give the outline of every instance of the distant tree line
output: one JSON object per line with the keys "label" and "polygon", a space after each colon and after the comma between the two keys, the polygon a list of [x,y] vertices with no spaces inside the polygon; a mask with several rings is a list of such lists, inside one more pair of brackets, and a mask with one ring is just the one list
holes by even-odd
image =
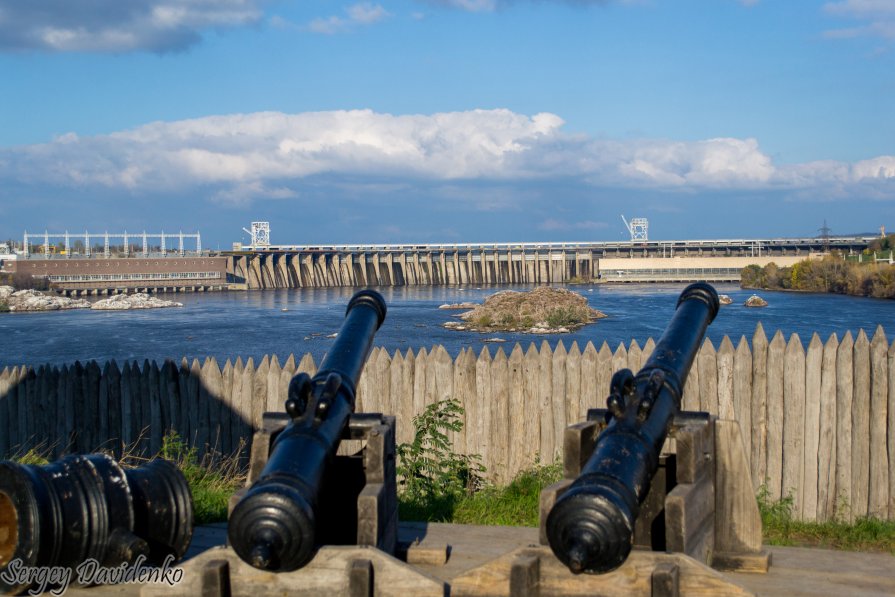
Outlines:
{"label": "distant tree line", "polygon": [[895,299],[895,266],[875,263],[863,264],[847,262],[838,255],[829,255],[820,260],[805,260],[797,263],[790,267],[780,267],[773,263],[764,266],[750,265],[741,271],[741,284],[742,288],[779,290],[784,289],[812,292],[820,292]]}

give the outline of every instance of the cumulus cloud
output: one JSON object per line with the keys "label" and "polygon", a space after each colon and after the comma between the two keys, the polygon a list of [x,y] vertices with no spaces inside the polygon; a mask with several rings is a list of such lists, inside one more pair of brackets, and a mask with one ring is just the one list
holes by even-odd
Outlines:
{"label": "cumulus cloud", "polygon": [[139,50],[158,52],[182,50],[199,41],[204,30],[240,26],[257,22],[261,16],[261,7],[265,0],[7,0],[0,5],[0,50],[29,50],[93,52],[125,52]]}
{"label": "cumulus cloud", "polygon": [[350,6],[345,9],[345,16],[333,16],[315,19],[308,24],[306,29],[312,32],[331,35],[348,31],[357,26],[371,25],[391,16],[381,5],[367,2],[362,2]]}
{"label": "cumulus cloud", "polygon": [[827,31],[825,35],[831,38],[878,37],[889,39],[895,39],[895,3],[890,0],[844,0],[825,4],[824,9],[827,13],[835,16],[849,18],[862,22],[857,26],[840,28]]}
{"label": "cumulus cloud", "polygon": [[397,116],[360,110],[289,114],[274,112],[217,116],[173,122],[158,122],[108,135],[88,137],[66,135],[44,144],[0,149],[0,182],[63,187],[102,187],[139,192],[195,192],[228,203],[244,203],[259,198],[287,199],[301,195],[303,185],[324,179],[330,184],[430,184],[453,185],[469,182],[570,181],[591,186],[673,190],[849,189],[859,185],[873,185],[875,196],[895,198],[895,156],[882,156],[850,164],[832,161],[777,166],[754,139],[719,138],[696,141],[644,140],[606,140],[564,133],[562,119],[554,114],[521,115],[505,109]]}

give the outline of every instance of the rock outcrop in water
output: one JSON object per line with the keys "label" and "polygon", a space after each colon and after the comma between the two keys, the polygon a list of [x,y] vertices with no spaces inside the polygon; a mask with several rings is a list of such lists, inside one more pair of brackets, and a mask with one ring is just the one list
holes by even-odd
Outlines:
{"label": "rock outcrop in water", "polygon": [[502,331],[543,334],[550,333],[566,333],[607,316],[601,312],[588,306],[586,299],[579,294],[565,289],[546,287],[540,287],[528,292],[506,291],[499,292],[486,298],[484,303],[460,315],[462,322],[446,322],[443,327],[459,331],[472,331],[487,332]]}
{"label": "rock outcrop in water", "polygon": [[107,310],[120,310],[183,307],[182,303],[155,298],[145,293],[138,293],[130,295],[117,295],[92,303],[83,299],[76,299],[48,294],[33,289],[16,291],[12,286],[0,286],[0,303],[5,304],[9,312],[33,312],[78,309]]}
{"label": "rock outcrop in water", "polygon": [[30,289],[17,291],[11,286],[0,286],[0,300],[5,302],[10,312],[34,312],[90,308],[90,303],[83,299],[75,299],[45,294],[39,291]]}
{"label": "rock outcrop in water", "polygon": [[94,303],[89,307],[94,310],[119,310],[142,309],[177,307],[181,307],[184,305],[178,302],[159,299],[151,296],[145,293],[137,293],[129,295],[116,295],[109,298],[100,300]]}
{"label": "rock outcrop in water", "polygon": [[756,295],[752,295],[750,298],[745,301],[745,306],[750,307],[764,307],[768,305],[767,301],[760,297]]}

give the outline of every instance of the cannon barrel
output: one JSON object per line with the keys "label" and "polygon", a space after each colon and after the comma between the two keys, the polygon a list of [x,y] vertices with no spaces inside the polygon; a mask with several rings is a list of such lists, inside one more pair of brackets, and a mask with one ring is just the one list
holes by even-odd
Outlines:
{"label": "cannon barrel", "polygon": [[382,297],[373,290],[362,290],[354,295],[348,305],[345,319],[332,348],[327,354],[318,373],[312,378],[306,374],[298,374],[290,382],[286,407],[291,420],[273,443],[268,461],[259,477],[233,510],[228,523],[228,537],[233,548],[242,559],[256,568],[274,571],[291,571],[308,564],[316,549],[317,500],[325,467],[335,454],[349,417],[354,410],[356,387],[376,332],[385,318],[386,306]]}
{"label": "cannon barrel", "polygon": [[613,376],[607,404],[609,420],[581,474],[555,504],[546,521],[547,535],[552,551],[572,572],[602,573],[610,571],[624,563],[632,547],[634,524],[658,466],[660,453],[674,415],[679,411],[684,383],[707,328],[718,312],[720,299],[713,287],[705,283],[696,283],[687,287],[680,295],[674,315],[647,362],[635,377],[630,370],[619,371]]}
{"label": "cannon barrel", "polygon": [[62,567],[75,568],[89,558],[109,567],[134,562],[143,555],[150,564],[161,565],[168,556],[183,557],[192,538],[193,512],[190,491],[184,476],[171,462],[156,459],[138,468],[126,469],[105,454],[69,456],[47,465],[24,465],[9,461],[0,462],[0,593],[17,593],[29,588],[15,580],[8,581],[3,573],[15,559],[23,567]]}

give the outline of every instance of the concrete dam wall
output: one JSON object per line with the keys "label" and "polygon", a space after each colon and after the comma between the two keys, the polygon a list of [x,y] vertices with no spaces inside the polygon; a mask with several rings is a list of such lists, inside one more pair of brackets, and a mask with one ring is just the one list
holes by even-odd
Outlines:
{"label": "concrete dam wall", "polygon": [[591,251],[573,250],[487,250],[458,249],[441,251],[413,250],[372,252],[362,251],[272,251],[235,253],[230,255],[227,267],[228,278],[245,284],[250,289],[426,285],[501,284],[543,284],[597,280],[617,282],[684,282],[700,280],[715,282],[739,282],[741,269],[751,264],[765,265],[772,261],[781,266],[788,266],[806,258],[808,254],[752,257],[708,254],[690,257],[643,257],[635,255],[624,257],[602,257]]}

